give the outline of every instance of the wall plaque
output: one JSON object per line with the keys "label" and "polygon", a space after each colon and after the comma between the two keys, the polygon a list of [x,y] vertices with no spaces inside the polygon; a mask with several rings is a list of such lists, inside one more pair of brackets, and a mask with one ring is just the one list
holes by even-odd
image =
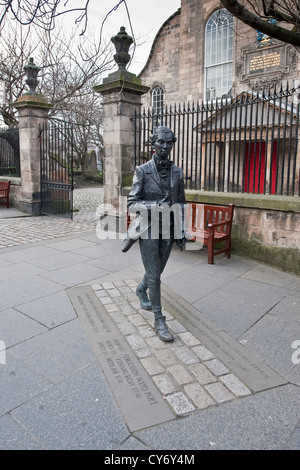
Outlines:
{"label": "wall plaque", "polygon": [[241,73],[241,81],[247,81],[251,87],[256,88],[260,85],[263,87],[266,86],[271,86],[275,83],[283,79],[284,76],[290,73],[293,68],[293,62],[291,56],[290,50],[287,46],[278,44],[256,48],[248,48],[243,50],[243,63],[237,64],[237,74]]}
{"label": "wall plaque", "polygon": [[281,56],[280,52],[276,51],[260,54],[253,54],[249,59],[249,72],[256,72],[261,71],[259,72],[275,67],[280,67],[281,63]]}

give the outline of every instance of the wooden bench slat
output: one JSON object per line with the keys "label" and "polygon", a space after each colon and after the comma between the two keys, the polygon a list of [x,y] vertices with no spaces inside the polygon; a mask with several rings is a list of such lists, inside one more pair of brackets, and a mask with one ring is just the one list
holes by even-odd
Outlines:
{"label": "wooden bench slat", "polygon": [[[0,204],[5,204],[9,209],[9,199],[10,183],[12,182],[8,181],[0,181]],[[4,202],[1,201],[4,200]]]}
{"label": "wooden bench slat", "polygon": [[[188,221],[191,221],[191,225],[188,223],[188,230],[192,235],[195,234],[195,241],[199,241],[208,247],[208,264],[214,264],[214,256],[218,254],[225,253],[229,259],[231,252],[231,231],[234,205],[232,203],[228,206],[219,206],[203,204],[188,203]],[[225,248],[221,249],[215,249],[215,244],[225,241]],[[204,227],[199,226],[203,222]],[[204,212],[203,217],[202,217],[203,210]]]}

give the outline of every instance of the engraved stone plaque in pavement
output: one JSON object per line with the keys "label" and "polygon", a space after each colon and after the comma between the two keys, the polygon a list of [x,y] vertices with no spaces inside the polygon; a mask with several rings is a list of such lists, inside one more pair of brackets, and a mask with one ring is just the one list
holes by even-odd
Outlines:
{"label": "engraved stone plaque in pavement", "polygon": [[73,304],[82,325],[93,348],[96,356],[120,407],[126,421],[131,431],[135,431],[146,427],[164,422],[174,418],[174,414],[149,376],[112,320],[107,310],[115,310],[104,305],[99,300],[91,288],[87,287],[72,288],[68,290],[69,297]]}
{"label": "engraved stone plaque in pavement", "polygon": [[163,305],[175,318],[180,319],[181,323],[191,332],[213,353],[218,357],[221,358],[223,363],[242,380],[245,385],[255,392],[264,390],[287,383],[284,379],[272,369],[260,360],[253,354],[220,328],[219,328],[198,310],[191,305],[166,286],[163,286]]}
{"label": "engraved stone plaque in pavement", "polygon": [[139,301],[135,293],[137,282],[132,280],[110,282],[89,286],[70,288],[68,293],[101,367],[130,429],[134,431],[189,414],[195,411],[243,397],[262,390],[285,383],[281,377],[251,354],[239,343],[233,339],[169,288],[163,285],[162,294],[164,310],[168,325],[174,335],[174,341],[170,343],[160,341],[153,328],[153,313],[140,308]]}

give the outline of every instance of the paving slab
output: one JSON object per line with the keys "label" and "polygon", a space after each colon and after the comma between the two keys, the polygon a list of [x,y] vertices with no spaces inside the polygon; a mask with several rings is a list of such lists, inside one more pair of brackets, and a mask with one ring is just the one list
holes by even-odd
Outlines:
{"label": "paving slab", "polygon": [[95,361],[95,358],[91,351],[87,340],[77,318],[31,339],[10,348],[9,351],[14,357],[22,361],[28,367],[45,377],[52,383],[58,383],[70,375],[83,368]]}
{"label": "paving slab", "polygon": [[127,428],[108,390],[105,381],[96,364],[92,364],[31,400],[27,402],[10,414],[43,448],[50,450],[99,450],[116,448],[130,436]]}
{"label": "paving slab", "polygon": [[7,351],[5,358],[5,364],[0,365],[1,369],[0,371],[1,375],[0,386],[0,416],[11,411],[33,397],[40,394],[51,386],[51,382],[27,366],[20,360],[14,357]]}
{"label": "paving slab", "polygon": [[65,287],[69,287],[87,282],[96,278],[101,277],[110,272],[102,268],[99,262],[99,267],[90,266],[87,264],[77,263],[77,264],[70,266],[60,268],[50,271],[44,272],[43,277],[49,280],[60,284]]}
{"label": "paving slab", "polygon": [[86,254],[85,250],[90,248],[94,249],[96,241],[96,237],[94,236],[92,237],[94,241],[93,242],[88,240],[68,236],[58,239],[60,240],[53,240],[49,241],[46,245],[50,248],[61,251],[68,251],[66,252],[72,251],[72,252],[80,250],[80,254],[83,256],[89,257],[88,253]]}
{"label": "paving slab", "polygon": [[270,266],[266,265],[259,264],[249,271],[243,274],[242,278],[246,279],[253,280],[257,282],[261,282],[265,284],[269,284],[273,286],[284,287],[300,292],[300,279],[297,275],[281,271]]}
{"label": "paving slab", "polygon": [[[300,350],[300,297],[296,296],[290,295],[277,304],[268,315],[261,319],[259,323],[252,326],[241,338],[241,342],[245,344],[248,350],[255,351],[264,361],[267,364],[278,372],[288,381],[300,386],[300,367],[298,358],[300,358],[300,352],[296,352]],[[298,347],[293,348],[294,341],[298,341]]]}
{"label": "paving slab", "polygon": [[287,289],[260,283],[250,280],[246,282],[244,278],[239,278],[224,287],[223,286],[218,290],[194,303],[195,307],[220,326],[228,333],[236,339],[246,331],[270,310],[288,293]]}
{"label": "paving slab", "polygon": [[[89,244],[88,246],[84,246],[80,248],[80,255],[84,256],[93,260],[97,260],[98,259],[112,254],[116,254],[117,251],[119,255],[120,258],[119,248],[121,248],[113,242],[115,241],[108,241],[110,242],[105,241],[100,244],[98,239],[98,243],[94,243],[88,242]],[[68,251],[70,251],[77,252],[78,250],[77,249],[73,247],[69,247]]]}
{"label": "paving slab", "polygon": [[117,450],[122,451],[131,451],[129,450],[144,451],[148,450],[150,449],[146,446],[139,440],[133,437],[131,437],[129,438],[117,448]]}
{"label": "paving slab", "polygon": [[11,264],[2,268],[0,272],[0,284],[9,282],[13,283],[13,282],[17,283],[24,279],[33,278],[45,272],[42,268],[37,267],[24,262],[19,263]]}
{"label": "paving slab", "polygon": [[[193,257],[198,257],[199,261],[201,261],[205,254],[205,257],[202,262],[199,262],[191,268],[193,272],[206,276],[211,280],[217,278],[224,279],[228,282],[232,280],[242,276],[257,267],[257,262],[249,259],[238,258],[233,256],[229,259],[222,257],[216,256],[214,264],[208,266],[207,259],[207,253],[206,249],[201,251],[201,256],[194,253]],[[255,280],[255,276],[253,279]]]}
{"label": "paving slab", "polygon": [[50,329],[67,322],[67,321],[75,319],[76,317],[73,307],[65,291],[62,291],[51,295],[44,296],[36,300],[30,301],[24,304],[18,305],[17,310],[25,314],[40,324],[45,326]]}
{"label": "paving slab", "polygon": [[183,277],[181,272],[170,277],[167,282],[168,286],[178,293],[188,302],[192,304],[195,302],[211,293],[213,293],[229,282],[225,279],[220,277],[213,279],[205,274],[197,273],[197,274],[192,270],[186,271]]}
{"label": "paving slab", "polygon": [[0,268],[2,268],[11,265],[9,264],[13,264],[11,262],[1,259],[0,260]]}
{"label": "paving slab", "polygon": [[10,415],[6,414],[0,418],[0,434],[1,438],[0,445],[0,450],[39,450],[44,450],[42,446],[13,419]]}
{"label": "paving slab", "polygon": [[176,421],[138,432],[135,436],[151,448],[169,451],[192,450],[283,450],[289,441],[289,449],[299,448],[299,431],[295,435],[294,431],[298,424],[299,418],[300,397],[298,387],[291,385],[286,385],[277,388],[252,395],[241,399],[223,403],[216,407],[210,407],[199,413],[193,413],[186,417]]}
{"label": "paving slab", "polygon": [[50,256],[44,255],[36,259],[32,259],[29,261],[32,265],[40,267],[47,271],[51,271],[70,266],[77,265],[83,263],[89,259],[79,254],[69,252],[63,253],[56,251],[56,253]]}
{"label": "paving slab", "polygon": [[7,310],[0,311],[0,322],[1,340],[5,342],[6,348],[10,348],[12,346],[24,341],[28,340],[28,339],[41,334],[48,330],[44,326],[23,314],[17,311],[16,309],[11,308]]}
{"label": "paving slab", "polygon": [[0,311],[8,308],[17,306],[25,303],[63,290],[63,286],[55,282],[43,278],[35,275],[31,277],[23,276],[19,278],[17,275],[15,282],[7,281],[0,283]]}
{"label": "paving slab", "polygon": [[28,246],[26,250],[24,250],[24,247],[16,247],[15,249],[8,252],[1,252],[0,258],[11,262],[12,263],[18,263],[25,262],[31,260],[43,258],[47,256],[51,257],[57,255],[58,251],[52,248],[43,246]]}
{"label": "paving slab", "polygon": [[290,438],[290,439],[287,446],[286,447],[287,450],[300,450],[300,426],[298,426],[298,427],[295,431]]}

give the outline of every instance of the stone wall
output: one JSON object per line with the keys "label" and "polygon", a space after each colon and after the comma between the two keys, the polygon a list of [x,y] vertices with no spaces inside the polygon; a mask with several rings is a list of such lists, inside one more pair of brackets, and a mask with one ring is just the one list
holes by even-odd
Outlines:
{"label": "stone wall", "polygon": [[186,191],[187,201],[201,203],[227,205],[231,203],[235,204],[232,231],[232,247],[234,252],[273,265],[278,268],[300,274],[300,203],[297,197],[255,195],[239,193],[226,193],[190,191]]}
{"label": "stone wall", "polygon": [[[177,102],[181,100],[180,79],[179,81],[180,43],[181,36],[180,29],[180,13],[177,12],[165,22],[157,34],[147,62],[143,70],[140,75],[144,84],[151,87],[152,90],[155,86],[161,86],[165,94]],[[142,101],[145,106],[151,106],[151,92],[143,96]]]}
{"label": "stone wall", "polygon": [[273,265],[287,271],[291,271],[300,274],[300,234],[299,230],[300,220],[300,214],[292,212],[285,212],[257,209],[242,208],[236,207],[232,235],[233,249],[237,252]]}
{"label": "stone wall", "polygon": [[237,231],[240,235],[241,239],[253,240],[274,247],[282,247],[294,249],[298,249],[300,246],[299,215],[292,212],[282,212],[258,209],[236,208],[235,223],[238,227]]}

